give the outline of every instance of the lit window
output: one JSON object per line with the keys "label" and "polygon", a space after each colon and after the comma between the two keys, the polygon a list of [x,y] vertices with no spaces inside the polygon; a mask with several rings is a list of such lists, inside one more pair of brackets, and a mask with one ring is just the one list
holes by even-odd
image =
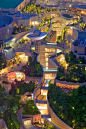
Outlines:
{"label": "lit window", "polygon": [[46,61],[48,61],[48,58],[46,58]]}
{"label": "lit window", "polygon": [[48,66],[48,63],[46,63],[46,66]]}

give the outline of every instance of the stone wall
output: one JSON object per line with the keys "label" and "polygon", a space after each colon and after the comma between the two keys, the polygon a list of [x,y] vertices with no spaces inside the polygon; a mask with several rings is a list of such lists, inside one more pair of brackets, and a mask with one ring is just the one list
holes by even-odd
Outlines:
{"label": "stone wall", "polygon": [[12,23],[6,26],[0,28],[0,40],[3,40],[4,41],[12,37],[11,36],[11,35],[13,31],[13,24],[14,26],[13,21]]}

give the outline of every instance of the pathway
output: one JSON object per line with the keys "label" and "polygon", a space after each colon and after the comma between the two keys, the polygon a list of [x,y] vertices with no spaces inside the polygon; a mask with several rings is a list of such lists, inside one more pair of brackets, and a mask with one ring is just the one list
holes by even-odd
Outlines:
{"label": "pathway", "polygon": [[40,129],[36,127],[35,128],[32,124],[28,124],[26,127],[25,125],[26,129]]}

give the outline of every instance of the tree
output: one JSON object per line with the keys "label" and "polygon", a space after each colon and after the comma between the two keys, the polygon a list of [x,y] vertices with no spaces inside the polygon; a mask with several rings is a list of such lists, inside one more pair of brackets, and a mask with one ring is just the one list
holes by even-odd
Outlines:
{"label": "tree", "polygon": [[62,42],[62,38],[63,37],[59,36],[58,35],[57,42],[61,43]]}
{"label": "tree", "polygon": [[66,39],[65,38],[66,33],[67,35],[67,28],[65,26],[62,31],[62,40]]}
{"label": "tree", "polygon": [[7,99],[7,94],[5,88],[2,87],[0,83],[0,106],[3,106],[4,101]]}
{"label": "tree", "polygon": [[81,27],[83,31],[85,31],[86,25],[85,23],[80,23],[80,27]]}
{"label": "tree", "polygon": [[8,128],[11,129],[19,129],[20,127],[20,123],[17,118],[17,115],[14,113],[10,112],[9,108],[8,110],[5,111],[4,115],[4,119]]}
{"label": "tree", "polygon": [[32,59],[30,55],[28,62],[28,65],[31,65],[32,63]]}
{"label": "tree", "polygon": [[19,94],[25,94],[27,92],[31,92],[32,93],[36,87],[35,83],[32,83],[30,80],[30,83],[21,83],[21,84],[17,86],[16,93]]}
{"label": "tree", "polygon": [[24,107],[23,108],[24,111],[23,114],[34,115],[39,114],[37,107],[34,105],[34,101],[32,100],[28,100]]}
{"label": "tree", "polygon": [[86,114],[85,109],[86,111],[86,86],[79,87],[78,89],[71,91],[67,93],[66,93],[61,89],[60,88],[55,86],[55,84],[50,84],[48,91],[48,97],[50,105],[54,111],[57,115],[58,116],[69,125],[75,129],[77,128],[78,129],[84,129],[85,126],[86,128],[86,122],[85,118]]}
{"label": "tree", "polygon": [[0,70],[1,70],[6,67],[7,63],[6,59],[1,55],[3,54],[0,54]]}

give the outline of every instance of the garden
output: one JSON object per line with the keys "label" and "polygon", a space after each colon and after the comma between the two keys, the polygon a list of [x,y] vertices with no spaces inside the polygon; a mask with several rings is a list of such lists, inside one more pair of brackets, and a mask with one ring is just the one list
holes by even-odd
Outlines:
{"label": "garden", "polygon": [[75,26],[81,24],[83,22],[83,18],[80,16],[78,15],[76,16],[80,18],[76,19],[75,19],[73,24],[71,24],[71,26]]}
{"label": "garden", "polygon": [[50,9],[46,7],[46,8],[43,7],[39,5],[34,4],[36,3],[30,4],[30,2],[27,6],[26,5],[22,11],[23,14],[23,12],[32,13],[41,14],[42,13],[43,15],[44,11],[46,12],[55,11],[57,10],[55,9],[50,8],[52,9]]}
{"label": "garden", "polygon": [[[52,17],[49,18],[43,17],[42,18],[41,20],[42,20],[40,25],[37,26],[37,29],[40,30],[42,26],[46,25],[47,23],[48,25],[46,29],[47,31],[44,32],[47,32],[47,34],[50,27],[50,21]],[[47,29],[48,27],[48,30]]]}
{"label": "garden", "polygon": [[38,109],[35,105],[33,100],[28,100],[24,106],[23,104],[23,111],[24,109],[23,114],[26,115],[35,115],[40,114],[38,111]]}
{"label": "garden", "polygon": [[13,83],[12,85],[12,89],[10,90],[10,94],[17,95],[23,95],[27,92],[33,93],[34,90],[37,86],[36,87],[35,83],[29,82],[30,83],[21,82],[20,83],[16,83],[16,87]]}
{"label": "garden", "polygon": [[21,69],[21,71],[25,73],[26,76],[33,77],[42,77],[43,73],[43,71],[42,67],[38,61],[37,63],[37,54],[35,54],[34,59],[33,61],[31,57],[29,57],[29,61],[28,61],[27,65],[23,66]]}
{"label": "garden", "polygon": [[64,93],[63,90],[58,87],[55,86],[55,84],[50,84],[48,92],[48,101],[49,99],[50,106],[58,117],[59,117],[70,126],[75,129],[85,129],[86,127],[86,86],[79,87],[78,89],[71,91],[67,92],[69,93]]}
{"label": "garden", "polygon": [[85,31],[86,27],[86,24],[84,23],[80,23],[80,26],[83,31]]}
{"label": "garden", "polygon": [[57,41],[57,43],[64,43],[62,42],[66,41],[66,37],[65,37],[67,33],[67,27],[66,26],[62,29],[62,33],[61,36],[58,36]]}
{"label": "garden", "polygon": [[82,83],[86,81],[86,74],[85,65],[83,64],[86,64],[86,62],[83,57],[78,59],[74,56],[76,55],[73,55],[73,52],[68,53],[70,54],[67,53],[65,56],[66,63],[69,65],[67,65],[67,69],[65,72],[65,68],[61,66],[59,67],[58,67],[56,79],[58,80],[70,82],[75,82],[73,83],[78,82]]}
{"label": "garden", "polygon": [[16,87],[15,85],[15,88],[12,88],[11,92],[8,96],[5,89],[0,85],[0,119],[4,119],[4,121],[5,121],[8,128],[11,129],[19,129],[21,125],[20,124],[20,123],[17,118],[17,113],[19,109],[23,108],[24,111],[23,112],[24,115],[28,114],[29,115],[34,115],[39,114],[37,107],[34,105],[34,101],[32,100],[30,100],[26,101],[26,104],[22,104],[20,103],[21,99],[20,95],[22,95],[26,93],[26,92],[30,92],[32,93],[36,87],[34,83],[31,82],[28,84],[21,82],[23,83],[21,83]]}
{"label": "garden", "polygon": [[20,27],[18,27],[14,26],[14,29],[12,34],[16,34],[27,31],[31,31],[29,30],[31,29],[26,26],[20,25]]}
{"label": "garden", "polygon": [[32,4],[28,3],[30,4],[26,5],[22,11],[22,13],[25,12],[30,13],[34,13],[39,14],[43,12],[43,7],[39,6],[41,5]]}
{"label": "garden", "polygon": [[0,118],[3,119],[5,120],[3,121],[5,121],[8,128],[11,129],[15,129],[13,128],[18,129],[20,128],[20,123],[17,118],[17,114],[16,114],[19,108],[20,109],[21,108],[20,101],[21,98],[19,96],[7,95],[6,91],[0,84]]}
{"label": "garden", "polygon": [[[50,26],[50,21],[52,17],[48,18],[44,17],[40,20],[42,20],[41,24],[37,26],[37,29],[40,30],[41,28],[42,27],[47,24],[47,26],[44,30],[44,27],[42,31],[47,32],[48,33]],[[48,39],[48,35],[47,35],[44,40],[46,41]]]}

